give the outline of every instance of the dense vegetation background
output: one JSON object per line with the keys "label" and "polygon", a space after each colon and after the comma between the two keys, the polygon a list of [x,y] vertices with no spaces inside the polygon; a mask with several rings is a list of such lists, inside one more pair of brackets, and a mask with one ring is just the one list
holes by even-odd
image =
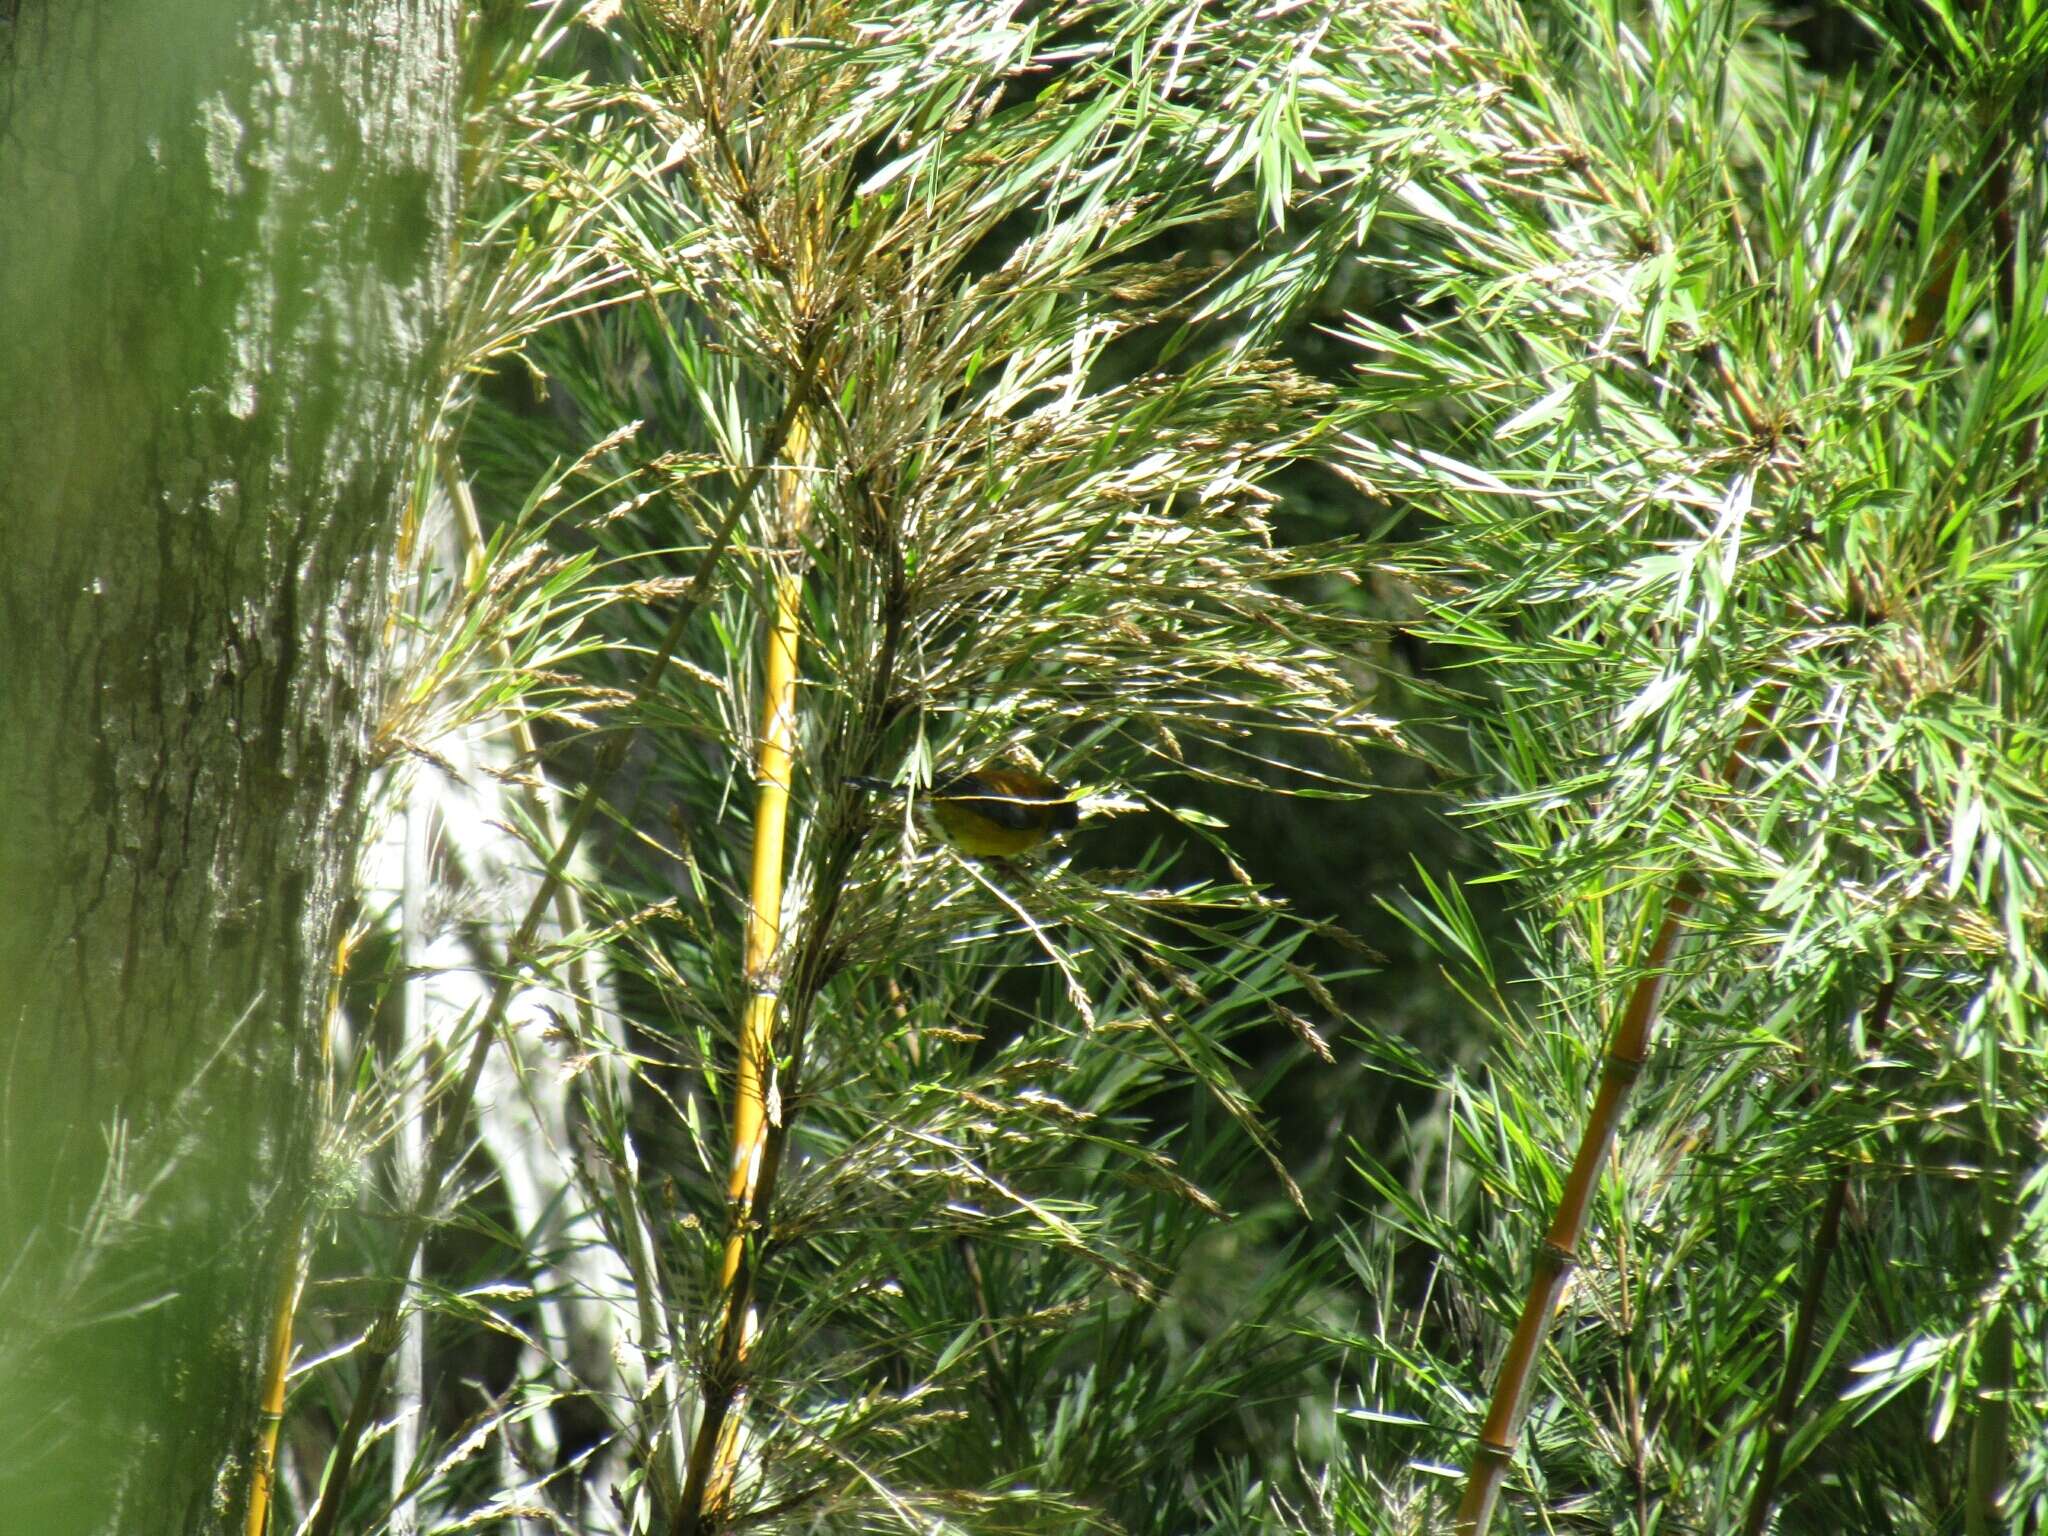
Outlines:
{"label": "dense vegetation background", "polygon": [[[1991,1531],[2048,1525],[2048,1067],[2043,1055],[2048,590],[2041,585],[2048,367],[2048,4],[1873,0],[1794,11],[1744,0],[835,5],[643,1],[476,10],[440,100],[464,121],[461,240],[396,221],[448,264],[426,423],[404,430],[384,593],[348,629],[373,681],[360,758],[376,770],[331,996],[311,998],[278,1108],[300,1199],[267,1201],[230,1380],[275,1411],[213,1447],[211,1529],[617,1531]],[[951,772],[994,761],[1037,766],[1082,798],[1081,828],[1025,859],[964,860],[931,834],[914,802]],[[111,1176],[46,1227],[175,1229],[182,1208]],[[55,1395],[0,1425],[112,1458],[121,1436]],[[48,1340],[18,1327],[5,1344],[50,1377]]]}

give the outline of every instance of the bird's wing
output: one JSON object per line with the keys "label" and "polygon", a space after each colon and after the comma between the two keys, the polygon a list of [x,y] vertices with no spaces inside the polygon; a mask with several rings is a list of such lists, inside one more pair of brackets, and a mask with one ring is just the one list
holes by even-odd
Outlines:
{"label": "bird's wing", "polygon": [[1022,832],[1034,830],[1045,825],[1047,807],[1054,803],[1053,798],[1029,792],[1022,794],[991,777],[976,773],[963,775],[933,789],[932,800],[956,805],[999,827]]}

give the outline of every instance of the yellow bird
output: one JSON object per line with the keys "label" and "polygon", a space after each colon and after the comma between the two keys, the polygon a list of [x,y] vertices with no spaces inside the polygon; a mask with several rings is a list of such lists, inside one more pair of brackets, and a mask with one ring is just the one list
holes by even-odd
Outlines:
{"label": "yellow bird", "polygon": [[[1031,850],[1055,834],[1076,828],[1080,817],[1075,799],[1060,783],[1028,769],[991,765],[939,782],[918,798],[940,835],[959,852],[976,858],[1009,858]],[[851,778],[853,786],[901,799],[907,789],[870,778]]]}

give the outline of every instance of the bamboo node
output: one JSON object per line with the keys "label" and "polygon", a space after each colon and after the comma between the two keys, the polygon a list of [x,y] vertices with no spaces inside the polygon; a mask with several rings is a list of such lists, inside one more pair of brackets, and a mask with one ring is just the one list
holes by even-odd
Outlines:
{"label": "bamboo node", "polygon": [[1643,1071],[1646,1064],[1646,1058],[1620,1055],[1610,1051],[1604,1054],[1604,1070],[1609,1078],[1625,1084],[1633,1084]]}

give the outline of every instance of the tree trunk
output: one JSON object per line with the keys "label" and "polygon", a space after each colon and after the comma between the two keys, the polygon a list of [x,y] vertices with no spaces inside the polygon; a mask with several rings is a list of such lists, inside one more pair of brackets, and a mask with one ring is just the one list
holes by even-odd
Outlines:
{"label": "tree trunk", "polygon": [[289,1231],[307,1209],[327,972],[354,850],[379,674],[389,546],[429,389],[453,239],[458,76],[455,0],[0,0],[0,1383],[0,1525],[41,1535],[239,1531],[257,1412],[256,1367]]}

